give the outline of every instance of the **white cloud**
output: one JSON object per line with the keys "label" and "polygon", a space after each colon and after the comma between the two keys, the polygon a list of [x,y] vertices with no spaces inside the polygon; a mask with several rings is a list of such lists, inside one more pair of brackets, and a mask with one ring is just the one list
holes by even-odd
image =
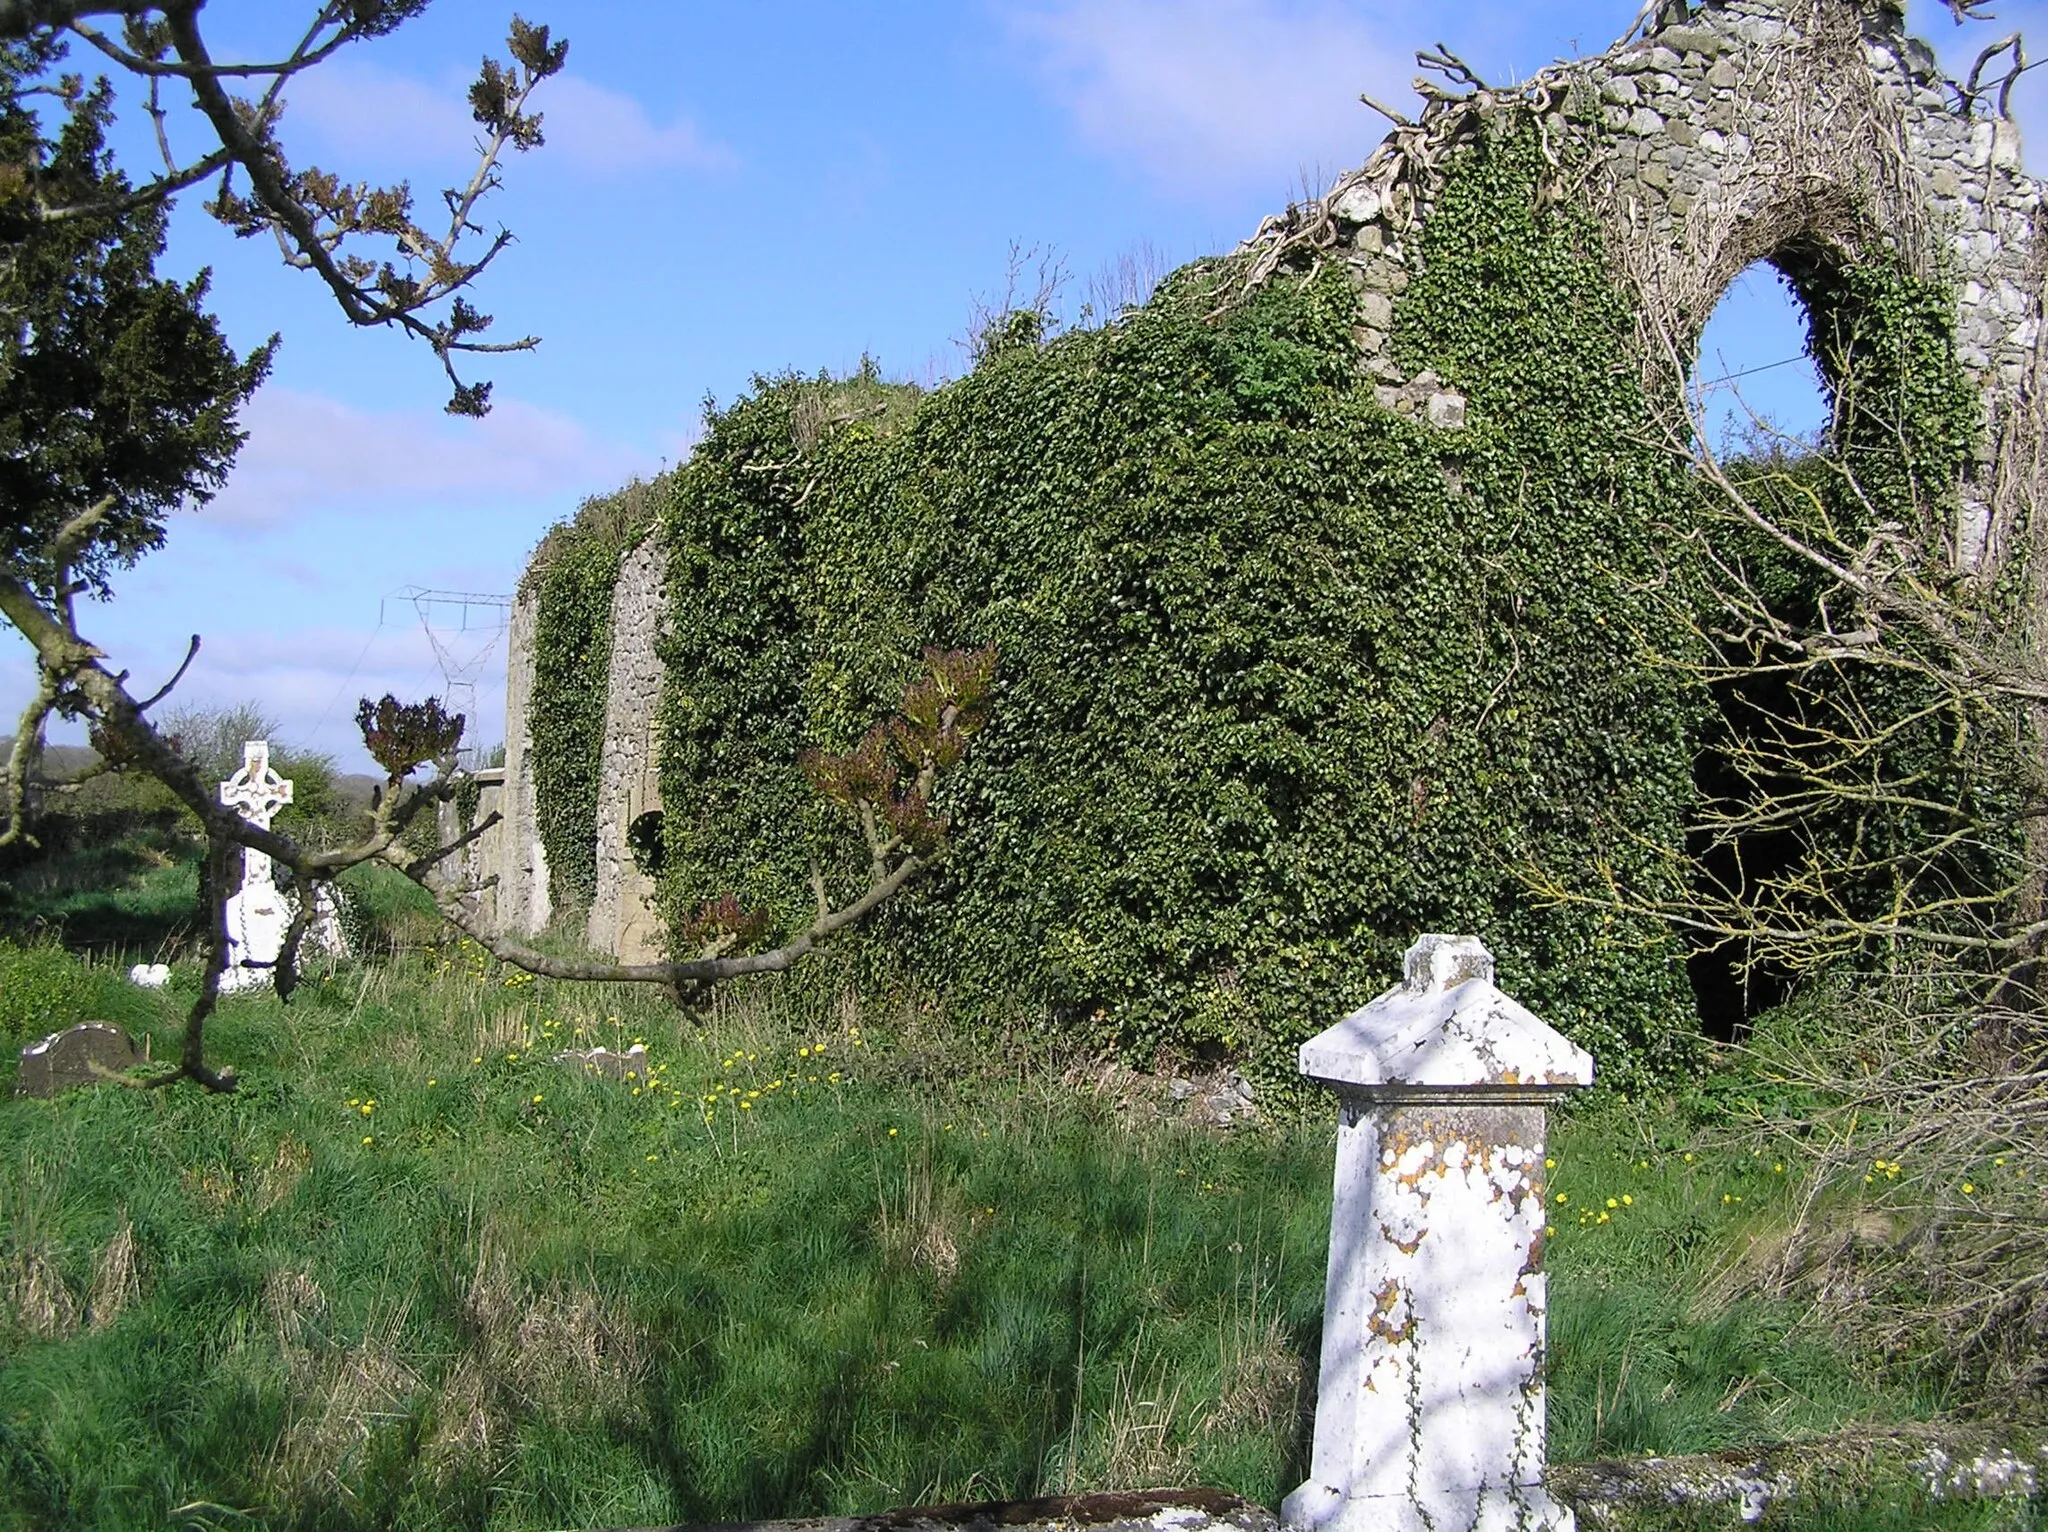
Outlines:
{"label": "white cloud", "polygon": [[[468,79],[451,77],[435,84],[352,60],[337,60],[297,78],[291,86],[282,137],[290,150],[298,134],[310,135],[321,153],[332,151],[388,168],[458,168],[474,160],[480,132],[467,102]],[[542,84],[531,102],[543,119],[545,145],[535,163],[604,176],[654,169],[724,170],[738,163],[731,148],[705,136],[686,116],[658,125],[637,99],[566,73]],[[347,176],[357,174],[346,162],[327,167]]]}
{"label": "white cloud", "polygon": [[[251,702],[278,722],[277,739],[293,747],[329,752],[346,771],[374,771],[353,720],[358,700],[392,693],[407,702],[445,694],[445,669],[409,603],[393,600],[377,626],[354,629],[322,624],[284,633],[246,630],[208,632],[195,663],[164,708],[228,708]],[[438,635],[459,670],[474,683],[474,695],[450,699],[470,716],[464,743],[487,748],[503,739],[506,652],[503,639],[484,631],[456,634],[444,622]],[[0,645],[0,734],[8,733],[33,687],[33,672],[25,645]],[[151,645],[148,652],[124,653],[122,661],[153,682],[174,670],[183,646]],[[53,722],[51,737],[60,743],[83,743],[81,725]]]}
{"label": "white cloud", "polygon": [[[323,152],[337,149],[381,163],[436,164],[471,156],[477,131],[461,84],[450,81],[438,86],[349,59],[337,59],[297,77],[288,88],[281,140],[295,160],[308,157],[300,137],[310,132]],[[342,166],[329,166],[339,174],[352,174]]]}
{"label": "white cloud", "polygon": [[1070,111],[1085,138],[1177,191],[1215,190],[1220,184],[1282,187],[1318,166],[1327,174],[1362,162],[1386,126],[1357,100],[1361,89],[1387,100],[1405,95],[1402,82],[1412,70],[1408,50],[1387,44],[1356,15],[1329,4],[1284,0],[1053,0],[1009,13],[1009,27],[1031,50],[1055,97]]}
{"label": "white cloud", "polygon": [[665,126],[656,126],[638,100],[566,74],[543,85],[543,131],[546,139],[545,154],[558,156],[579,168],[609,174],[666,168],[715,171],[734,168],[739,159],[730,147],[702,135],[687,118],[677,118]]}
{"label": "white cloud", "polygon": [[[199,705],[230,705],[251,698],[279,720],[281,739],[334,753],[348,769],[362,769],[366,759],[353,719],[359,699],[391,693],[406,701],[447,693],[447,673],[409,604],[394,600],[387,607],[384,624],[370,632],[321,627],[284,634],[230,633],[209,637],[188,684],[179,688],[179,699]],[[465,744],[489,746],[502,737],[506,647],[501,634],[438,632],[455,670],[474,687],[473,694],[449,697],[469,718]]]}
{"label": "white cloud", "polygon": [[249,437],[226,488],[201,513],[208,522],[247,526],[273,525],[318,505],[372,503],[424,496],[463,501],[589,493],[614,486],[653,467],[644,452],[597,438],[575,420],[516,400],[503,400],[481,421],[453,419],[438,411],[380,412],[358,409],[335,400],[274,385],[261,389],[243,414]]}

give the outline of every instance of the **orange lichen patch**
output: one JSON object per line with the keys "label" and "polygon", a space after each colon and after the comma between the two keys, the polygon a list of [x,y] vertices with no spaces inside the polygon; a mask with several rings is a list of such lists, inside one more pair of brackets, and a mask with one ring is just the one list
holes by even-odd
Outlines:
{"label": "orange lichen patch", "polygon": [[1426,1227],[1417,1231],[1411,1239],[1402,1240],[1383,1219],[1380,1223],[1380,1229],[1384,1239],[1405,1255],[1414,1255],[1429,1231]]}
{"label": "orange lichen patch", "polygon": [[1393,1311],[1405,1301],[1405,1295],[1398,1281],[1389,1277],[1375,1292],[1374,1310],[1366,1321],[1369,1333],[1391,1345],[1403,1345],[1413,1337],[1417,1323],[1411,1311],[1397,1326],[1392,1319]]}

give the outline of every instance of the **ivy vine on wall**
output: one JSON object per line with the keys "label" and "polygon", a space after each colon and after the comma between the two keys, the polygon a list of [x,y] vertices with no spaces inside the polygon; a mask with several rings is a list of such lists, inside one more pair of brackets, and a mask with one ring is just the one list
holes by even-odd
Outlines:
{"label": "ivy vine on wall", "polygon": [[[1609,1083],[1642,1087],[1686,1072],[1698,1037],[1681,933],[1637,909],[1680,904],[1697,757],[1712,733],[1713,696],[1687,673],[1699,627],[1668,600],[1667,559],[1701,508],[1684,459],[1665,443],[1635,354],[1635,317],[1587,210],[1545,193],[1552,168],[1527,120],[1505,111],[1449,165],[1394,312],[1394,353],[1411,376],[1431,369],[1467,397],[1466,424],[1443,432],[1382,407],[1356,359],[1357,301],[1340,268],[1275,278],[1246,294],[1232,259],[1193,264],[1111,325],[1046,339],[1040,322],[1010,324],[964,379],[928,394],[877,376],[757,378],[654,497],[670,560],[661,660],[662,905],[669,923],[728,893],[797,930],[813,913],[812,864],[842,889],[864,875],[861,844],[797,768],[805,748],[845,749],[894,702],[923,648],[994,648],[1001,659],[992,719],[939,805],[956,829],[941,867],[835,951],[841,978],[942,989],[965,1016],[1035,1011],[1079,1040],[1133,1053],[1228,1053],[1271,1087],[1292,1086],[1295,1045],[1385,985],[1421,931],[1477,931],[1497,953],[1503,986],[1593,1050]],[[543,836],[563,887],[587,893],[611,591],[628,538],[579,519],[543,548],[534,736]],[[1891,307],[1905,326],[1855,331],[1898,364],[1859,370],[1873,404],[1926,418],[1908,481],[1949,474],[1968,432],[1948,374],[1931,385],[1912,348],[1941,343],[1942,293],[1816,268],[1805,296],[1828,314]],[[1547,885],[1632,889],[1631,901],[1538,906],[1530,873]]]}
{"label": "ivy vine on wall", "polygon": [[573,518],[552,527],[529,564],[521,590],[537,597],[534,636],[534,680],[528,715],[537,822],[549,869],[551,901],[557,909],[586,910],[594,892],[596,816],[607,692],[613,597],[623,559],[651,527],[667,480],[657,479],[586,500]]}

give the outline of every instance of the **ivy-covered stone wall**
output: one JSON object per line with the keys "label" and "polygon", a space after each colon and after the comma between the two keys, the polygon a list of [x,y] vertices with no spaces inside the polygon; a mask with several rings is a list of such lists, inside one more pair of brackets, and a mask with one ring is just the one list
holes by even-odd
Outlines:
{"label": "ivy-covered stone wall", "polygon": [[854,420],[803,446],[792,432],[821,383],[771,382],[712,422],[671,501],[662,796],[671,807],[665,880],[674,912],[729,889],[798,929],[813,907],[805,870],[815,854],[846,881],[860,875],[858,845],[795,769],[804,744],[844,748],[889,704],[923,645],[996,648],[1000,663],[992,718],[950,790],[956,842],[938,874],[849,945],[871,972],[896,967],[973,1009],[1024,1002],[1086,1037],[1134,1050],[1219,1048],[1277,1083],[1301,1038],[1381,983],[1419,931],[1482,931],[1518,995],[1596,1050],[1612,1077],[1637,1080],[1679,1067],[1694,1032],[1678,943],[1650,922],[1534,905],[1525,869],[1658,880],[1689,794],[1691,702],[1665,673],[1638,664],[1658,523],[1686,499],[1674,459],[1644,446],[1650,418],[1634,371],[1614,368],[1633,326],[1586,213],[1546,199],[1539,139],[1510,126],[1470,147],[1421,235],[1421,271],[1394,315],[1397,354],[1464,382],[1465,424],[1444,432],[1384,408],[1356,365],[1357,296],[1336,269],[1235,293],[1241,262],[1192,268],[1116,324],[1043,343],[1012,324],[971,376],[928,397],[892,432]]}
{"label": "ivy-covered stone wall", "polygon": [[[652,496],[667,561],[659,728],[665,917],[727,891],[801,926],[815,857],[844,890],[861,874],[857,843],[796,770],[805,747],[843,748],[891,704],[925,644],[998,648],[996,714],[949,791],[956,843],[944,866],[833,958],[858,983],[940,988],[969,1010],[1025,1012],[1103,1044],[1228,1052],[1277,1083],[1299,1039],[1380,986],[1419,930],[1478,930],[1500,956],[1504,984],[1595,1052],[1610,1081],[1639,1084],[1683,1069],[1696,1036],[1677,932],[1614,909],[1544,903],[1531,888],[1629,886],[1650,901],[1682,871],[1685,822],[1712,707],[1682,677],[1689,628],[1652,598],[1688,528],[1692,494],[1671,434],[1677,380],[1719,292],[1750,261],[1772,259],[1811,305],[1824,371],[1863,345],[1865,401],[1845,417],[1907,442],[1898,480],[1916,513],[1943,514],[1950,567],[1991,582],[2016,563],[2031,486],[1991,469],[2026,457],[2041,326],[2031,222],[2041,200],[1994,94],[1958,100],[1887,6],[1840,0],[1739,0],[1660,10],[1648,34],[1513,87],[1442,91],[1326,197],[1273,218],[1233,257],[1189,267],[1108,327],[1043,341],[1039,316],[1009,315],[971,376],[927,396],[877,379],[769,379],[711,421],[694,457]],[[619,553],[573,528],[535,583],[561,675],[535,682],[539,815],[568,898],[592,851],[606,634]]]}

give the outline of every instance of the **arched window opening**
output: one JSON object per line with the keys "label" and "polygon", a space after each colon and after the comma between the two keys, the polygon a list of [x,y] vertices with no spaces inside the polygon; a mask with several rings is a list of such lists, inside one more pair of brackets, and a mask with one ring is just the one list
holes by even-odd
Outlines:
{"label": "arched window opening", "polygon": [[1739,457],[1776,449],[1787,453],[1817,447],[1830,419],[1826,391],[1808,349],[1809,320],[1787,277],[1764,260],[1745,269],[1728,288],[1701,333],[1689,395],[1695,420],[1706,445],[1720,458]]}
{"label": "arched window opening", "polygon": [[[1752,466],[1788,467],[1825,447],[1831,412],[1828,392],[1811,355],[1809,319],[1790,278],[1771,262],[1759,261],[1743,271],[1729,287],[1701,334],[1687,397],[1697,443],[1737,480]],[[1766,675],[1710,683],[1716,707],[1703,733],[1693,771],[1701,809],[1688,835],[1688,853],[1702,909],[1715,904],[1742,906],[1753,889],[1785,873],[1800,853],[1797,834],[1759,825],[1731,828],[1726,817],[1770,794],[1773,784],[1756,780],[1739,739],[1743,731],[1764,727],[1784,702]],[[1693,932],[1687,967],[1701,1027],[1708,1036],[1724,1041],[1735,1039],[1759,1013],[1791,998],[1792,975],[1759,955],[1750,939],[1732,930]],[[1703,474],[1695,477],[1700,494],[1715,494]],[[1782,264],[1799,271],[1804,263],[1789,255]]]}

